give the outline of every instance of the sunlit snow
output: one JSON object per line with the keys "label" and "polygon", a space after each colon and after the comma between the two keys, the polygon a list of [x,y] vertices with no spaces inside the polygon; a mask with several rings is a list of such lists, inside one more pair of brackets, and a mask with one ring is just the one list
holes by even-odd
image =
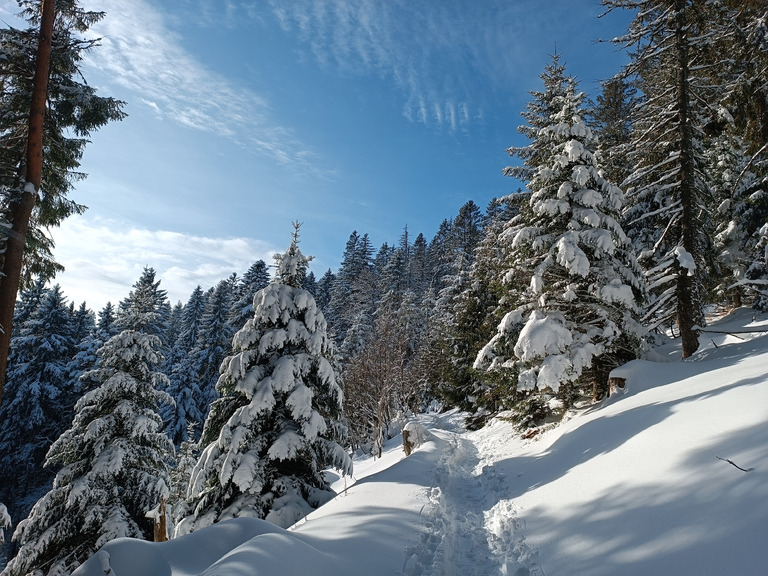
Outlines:
{"label": "sunlit snow", "polygon": [[[159,545],[132,539],[115,540],[74,573],[78,576],[250,576],[270,574],[361,575],[527,574],[533,576],[615,576],[738,574],[764,574],[768,563],[768,387],[768,333],[743,331],[768,329],[768,318],[743,309],[711,326],[714,331],[740,330],[740,334],[707,333],[698,352],[685,361],[656,362],[636,360],[614,371],[613,376],[626,378],[626,386],[603,402],[569,412],[558,427],[543,427],[527,441],[503,418],[474,433],[463,430],[461,413],[421,415],[417,420],[427,431],[420,446],[406,459],[397,437],[389,442],[382,459],[357,458],[354,478],[338,478],[333,485],[339,496],[287,530],[250,517],[226,521]],[[657,357],[680,358],[677,346],[657,350]]]}

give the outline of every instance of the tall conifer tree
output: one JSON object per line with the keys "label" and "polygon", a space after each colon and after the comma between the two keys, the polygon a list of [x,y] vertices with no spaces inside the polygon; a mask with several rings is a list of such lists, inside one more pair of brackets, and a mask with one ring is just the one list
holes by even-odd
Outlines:
{"label": "tall conifer tree", "polygon": [[18,289],[26,287],[37,274],[48,280],[62,267],[52,257],[53,242],[47,231],[72,214],[84,212],[85,207],[68,199],[67,195],[75,181],[85,176],[77,170],[90,133],[110,121],[123,118],[122,103],[114,99],[97,96],[95,89],[82,80],[79,67],[85,52],[99,41],[82,37],[88,28],[102,17],[103,13],[84,10],[74,0],[20,2],[24,9],[22,16],[30,25],[30,29],[20,30],[9,27],[0,29],[0,89],[0,213],[12,232],[2,239],[0,296],[0,402],[8,355],[8,346],[12,331],[12,316]]}
{"label": "tall conifer tree", "polygon": [[333,495],[321,472],[326,465],[340,468],[346,474],[351,473],[351,460],[335,439],[340,439],[339,420],[343,396],[330,360],[333,346],[326,333],[326,323],[311,294],[301,288],[300,282],[309,260],[298,248],[298,223],[291,244],[286,252],[276,256],[277,268],[274,281],[255,295],[253,316],[233,338],[233,355],[224,360],[217,388],[221,398],[215,402],[205,423],[202,441],[204,449],[192,474],[188,494],[193,512],[178,525],[176,534],[183,534],[228,518],[247,516],[264,518],[284,527],[288,527]]}
{"label": "tall conifer tree", "polygon": [[567,406],[572,402],[575,385],[606,386],[608,371],[632,357],[637,349],[640,328],[636,318],[644,291],[644,284],[629,241],[618,221],[624,195],[619,188],[602,177],[594,153],[595,138],[583,119],[582,94],[576,92],[576,81],[565,76],[556,56],[543,76],[545,93],[534,93],[534,103],[528,107],[528,127],[520,131],[536,135],[530,147],[509,149],[511,153],[524,158],[524,166],[506,170],[511,174],[528,174],[530,197],[518,216],[509,221],[501,239],[507,246],[509,261],[502,281],[508,286],[504,304],[508,311],[500,323],[497,333],[478,355],[474,368],[503,372],[516,383],[517,390],[557,393]]}
{"label": "tall conifer tree", "polygon": [[42,469],[46,454],[52,443],[68,426],[71,421],[78,388],[73,386],[68,369],[76,344],[72,337],[72,316],[58,285],[50,289],[46,289],[35,308],[24,321],[17,324],[17,331],[12,340],[14,353],[8,376],[8,394],[0,412],[0,500],[11,506],[12,516],[18,520],[26,516],[30,508],[50,484],[54,471]]}
{"label": "tall conifer tree", "polygon": [[623,73],[642,93],[633,116],[633,135],[630,146],[633,170],[625,185],[629,201],[627,230],[636,245],[641,263],[648,272],[653,294],[645,319],[652,327],[676,323],[681,335],[683,358],[688,357],[698,349],[698,327],[704,324],[704,305],[707,289],[716,282],[716,264],[713,260],[714,219],[709,217],[717,208],[706,168],[705,147],[724,119],[722,108],[716,104],[724,99],[732,82],[736,61],[731,51],[736,46],[728,39],[728,50],[722,49],[737,20],[737,12],[725,2],[698,3],[687,0],[602,0],[609,9],[626,8],[637,12],[625,35],[615,41],[632,49],[631,61]]}
{"label": "tall conifer tree", "polygon": [[35,573],[66,576],[107,542],[119,537],[149,538],[152,534],[151,525],[144,516],[170,493],[167,463],[173,452],[172,443],[162,431],[162,421],[157,411],[160,404],[173,400],[158,388],[165,387],[165,377],[156,370],[162,359],[157,352],[159,337],[128,329],[111,338],[100,350],[101,365],[89,377],[100,384],[78,400],[72,426],[52,445],[45,465],[60,467],[49,492],[37,502],[25,520],[21,521],[13,537],[20,549],[3,572],[3,576],[20,576]]}

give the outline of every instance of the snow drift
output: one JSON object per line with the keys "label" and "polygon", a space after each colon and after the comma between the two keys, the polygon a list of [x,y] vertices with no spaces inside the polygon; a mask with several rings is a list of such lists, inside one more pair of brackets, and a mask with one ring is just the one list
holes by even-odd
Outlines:
{"label": "snow drift", "polygon": [[251,576],[271,574],[356,575],[426,574],[611,575],[674,574],[678,576],[717,574],[759,575],[768,572],[768,344],[766,317],[753,318],[751,310],[739,310],[712,328],[728,333],[703,334],[701,349],[687,361],[633,361],[616,372],[627,379],[627,387],[603,403],[572,412],[563,423],[524,441],[511,425],[499,419],[477,433],[462,430],[460,414],[424,415],[419,419],[431,434],[407,459],[395,438],[381,460],[358,459],[354,478],[335,482],[339,496],[286,531],[254,518],[223,522],[167,543],[156,544],[127,539],[112,541],[74,573],[78,576],[215,576]]}

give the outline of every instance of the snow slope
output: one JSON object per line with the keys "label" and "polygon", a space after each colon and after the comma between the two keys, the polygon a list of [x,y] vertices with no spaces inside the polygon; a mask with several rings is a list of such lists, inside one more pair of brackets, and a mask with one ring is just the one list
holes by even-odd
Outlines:
{"label": "snow slope", "polygon": [[338,497],[286,531],[254,518],[227,521],[162,545],[125,539],[112,542],[74,573],[78,576],[163,576],[348,575],[475,575],[498,574],[524,576],[674,574],[680,576],[768,574],[768,334],[748,330],[768,328],[766,316],[752,321],[752,311],[741,309],[712,328],[719,330],[747,330],[739,334],[703,334],[701,350],[687,361],[660,362],[634,361],[617,371],[628,379],[626,388],[603,403],[573,412],[563,424],[524,441],[509,423],[498,420],[476,433],[462,430],[460,414],[426,415],[419,418],[430,431],[429,440],[406,459],[397,441],[391,442],[381,460],[357,460],[355,478],[335,482]]}

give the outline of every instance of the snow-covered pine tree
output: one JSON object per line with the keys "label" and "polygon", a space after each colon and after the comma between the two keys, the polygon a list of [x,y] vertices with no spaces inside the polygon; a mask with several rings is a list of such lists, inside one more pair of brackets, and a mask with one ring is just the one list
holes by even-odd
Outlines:
{"label": "snow-covered pine tree", "polygon": [[98,320],[90,333],[77,344],[77,351],[67,367],[72,389],[76,399],[96,387],[98,383],[91,380],[88,374],[99,365],[100,359],[97,351],[112,337],[118,333],[114,308],[112,304],[108,302],[99,314]]}
{"label": "snow-covered pine tree", "polygon": [[523,165],[509,166],[503,169],[504,174],[524,182],[530,182],[533,178],[537,169],[550,159],[553,153],[548,142],[539,138],[540,130],[551,125],[553,116],[561,112],[562,108],[562,98],[569,87],[574,90],[575,79],[565,76],[565,65],[560,62],[560,55],[556,52],[551,56],[552,61],[545,66],[545,70],[540,76],[544,85],[544,91],[530,91],[532,98],[521,115],[527,122],[518,127],[518,131],[529,140],[528,144],[522,147],[514,146],[507,149],[508,155],[519,157]]}
{"label": "snow-covered pine tree", "polygon": [[[758,271],[765,266],[763,252],[754,250],[760,245],[761,229],[768,220],[768,103],[768,84],[763,80],[768,74],[768,7],[764,2],[727,0],[724,5],[730,9],[723,14],[717,26],[720,32],[705,54],[715,64],[706,67],[709,84],[720,86],[723,95],[716,106],[717,116],[708,124],[707,171],[714,198],[712,215],[717,225],[715,240],[721,283],[716,288],[716,294],[730,296],[734,305],[755,301],[754,296],[760,302],[765,296],[764,275]],[[708,11],[707,16],[717,15],[719,11]]]}
{"label": "snow-covered pine tree", "polygon": [[445,287],[447,283],[446,279],[450,277],[454,272],[453,267],[455,260],[453,252],[453,235],[452,231],[453,223],[453,219],[444,219],[441,223],[437,232],[430,242],[428,248],[428,255],[432,272],[430,287],[434,294],[439,294],[441,290]]}
{"label": "snow-covered pine tree", "polygon": [[[178,300],[177,303],[170,308],[170,313],[168,317],[168,326],[165,337],[168,344],[168,348],[172,348],[179,336],[182,329],[182,320],[184,305]],[[166,355],[165,364],[162,371],[169,372],[173,365],[178,359],[172,356],[172,351]]]}
{"label": "snow-covered pine tree", "polygon": [[310,260],[301,253],[298,244],[299,225],[296,224],[292,242],[284,254],[276,255],[277,267],[273,282],[254,296],[254,314],[233,337],[233,355],[224,360],[217,388],[221,396],[213,405],[204,427],[202,442],[203,451],[192,475],[187,493],[194,511],[177,526],[176,535],[184,534],[225,519],[244,516],[264,518],[285,528],[333,496],[321,471],[328,466],[339,468],[346,474],[351,474],[351,460],[336,440],[342,433],[338,424],[343,396],[331,364],[332,344],[326,334],[326,323],[311,294],[301,288],[299,281]]}
{"label": "snow-covered pine tree", "polygon": [[705,149],[709,140],[723,122],[722,105],[735,77],[744,77],[734,41],[741,33],[734,28],[743,4],[718,1],[700,3],[681,0],[602,0],[609,9],[626,8],[636,13],[625,34],[614,41],[633,50],[630,61],[622,75],[632,81],[642,94],[632,118],[633,129],[629,149],[633,172],[624,183],[627,194],[626,229],[635,244],[639,259],[648,275],[652,296],[644,318],[651,328],[676,324],[681,336],[683,358],[690,356],[698,347],[697,327],[703,325],[706,290],[716,283],[716,265],[713,261],[714,219],[709,217],[716,208],[706,170]]}
{"label": "snow-covered pine tree", "polygon": [[336,276],[329,268],[317,282],[317,288],[316,301],[319,308],[324,311],[328,308],[330,302],[333,289],[336,280]]}
{"label": "snow-covered pine tree", "polygon": [[205,296],[199,284],[193,291],[182,311],[178,336],[171,349],[172,363],[165,361],[170,370],[166,371],[169,379],[168,392],[174,399],[174,405],[164,407],[162,414],[166,427],[166,431],[177,446],[189,439],[187,435],[190,423],[197,422],[198,435],[204,419],[201,407],[204,403],[199,385],[199,379],[194,367],[194,362],[205,305]]}
{"label": "snow-covered pine tree", "polygon": [[91,334],[95,327],[95,315],[87,306],[84,301],[75,311],[73,303],[70,304],[70,315],[72,319],[71,336],[75,342],[79,342]]}
{"label": "snow-covered pine tree", "polygon": [[205,298],[205,305],[199,328],[197,343],[191,354],[193,376],[196,380],[200,391],[197,410],[205,419],[211,404],[218,396],[216,388],[221,362],[232,352],[232,338],[236,330],[229,322],[229,312],[232,306],[232,283],[228,280],[221,280],[214,288],[210,289]]}
{"label": "snow-covered pine tree", "polygon": [[753,235],[752,262],[745,274],[746,281],[756,293],[754,308],[764,311],[768,311],[768,221]]}
{"label": "snow-covered pine tree", "polygon": [[[711,215],[716,224],[714,244],[719,284],[715,286],[715,294],[723,300],[728,299],[736,306],[742,306],[744,296],[751,299],[754,288],[746,276],[746,272],[753,262],[755,242],[754,235],[768,219],[768,194],[764,191],[768,186],[768,178],[760,178],[756,172],[750,168],[750,159],[742,139],[733,133],[731,127],[712,142],[706,153],[708,175],[714,200],[717,208]],[[761,169],[758,162],[753,168]]]}
{"label": "snow-covered pine tree", "polygon": [[602,177],[593,152],[595,143],[592,133],[583,120],[582,94],[576,92],[576,81],[564,76],[555,56],[543,77],[547,91],[542,94],[535,93],[534,111],[550,112],[549,122],[538,116],[527,116],[530,127],[522,132],[536,134],[530,148],[512,148],[509,152],[524,159],[525,169],[507,170],[511,174],[529,174],[530,199],[507,225],[500,240],[508,245],[509,264],[503,279],[508,289],[504,304],[508,311],[500,323],[496,335],[478,354],[474,368],[492,371],[503,368],[516,383],[516,390],[558,393],[567,406],[573,399],[574,385],[607,386],[607,371],[632,357],[637,347],[640,327],[636,320],[644,290],[641,272],[635,260],[630,242],[617,221],[623,198],[622,190]]}
{"label": "snow-covered pine tree", "polygon": [[301,280],[301,284],[304,289],[311,293],[316,293],[317,287],[317,279],[312,271],[306,271],[305,276]]}
{"label": "snow-covered pine tree", "polygon": [[398,305],[404,294],[412,289],[409,271],[412,258],[412,247],[409,237],[409,232],[406,225],[401,235],[399,243],[394,249],[382,268],[378,269],[378,284],[381,297],[377,304],[377,308],[387,307],[391,308]]}
{"label": "snow-covered pine tree", "polygon": [[100,366],[89,376],[100,384],[77,401],[72,426],[55,441],[48,452],[46,466],[61,466],[50,491],[37,502],[26,519],[20,522],[13,538],[20,548],[1,576],[18,576],[42,573],[59,576],[66,576],[108,541],[120,537],[150,538],[153,533],[151,522],[145,519],[145,514],[170,492],[167,464],[174,448],[167,436],[161,432],[162,421],[157,411],[160,403],[173,401],[168,395],[157,388],[165,386],[165,377],[155,370],[163,359],[158,355],[159,337],[131,330],[125,330],[107,341],[99,352]]}
{"label": "snow-covered pine tree", "polygon": [[471,200],[461,206],[457,215],[453,222],[451,232],[453,239],[455,257],[464,260],[459,267],[467,270],[474,260],[474,251],[481,240],[483,236],[483,231],[484,217],[481,209]]}
{"label": "snow-covered pine tree", "polygon": [[75,351],[75,343],[72,337],[72,315],[58,285],[44,291],[35,309],[21,322],[16,324],[17,330],[12,339],[13,351],[8,378],[7,392],[0,414],[0,499],[11,507],[11,514],[18,520],[25,517],[32,505],[47,489],[53,476],[53,471],[42,469],[46,454],[52,443],[67,427],[71,420],[76,399],[67,367]]}
{"label": "snow-covered pine tree", "polygon": [[472,369],[477,352],[495,333],[499,319],[494,314],[503,295],[500,279],[504,270],[506,244],[498,240],[505,224],[519,211],[519,204],[528,198],[528,194],[515,194],[501,199],[495,199],[489,203],[484,221],[482,238],[473,252],[473,259],[461,258],[459,262],[472,262],[467,270],[460,269],[449,284],[440,293],[437,304],[437,321],[443,317],[443,328],[439,330],[436,342],[443,350],[434,353],[442,367],[435,380],[440,397],[449,405],[477,413],[469,419],[471,424],[483,422],[486,417],[505,407],[504,403],[512,399],[497,383],[495,375],[490,380],[486,374]]}
{"label": "snow-covered pine tree", "polygon": [[423,234],[419,233],[414,241],[412,248],[412,255],[408,272],[412,291],[420,301],[423,299],[429,289],[432,276],[432,272],[428,252],[428,244]]}
{"label": "snow-covered pine tree", "polygon": [[122,330],[133,330],[159,337],[162,351],[167,344],[165,339],[169,324],[169,319],[171,310],[166,291],[159,288],[160,280],[155,281],[156,271],[150,267],[145,267],[140,277],[133,286],[129,296],[119,303],[117,314],[117,325]]}
{"label": "snow-covered pine tree", "polygon": [[103,309],[99,313],[96,328],[99,338],[105,342],[110,338],[118,333],[119,331],[116,321],[116,314],[115,309],[111,302],[107,302]]}
{"label": "snow-covered pine tree", "polygon": [[72,403],[82,395],[82,390],[80,378],[84,371],[93,368],[95,364],[97,350],[105,342],[99,340],[96,335],[95,315],[84,303],[75,311],[71,305],[70,310],[70,315],[72,319],[71,335],[76,346],[73,356],[67,367],[68,377],[71,383],[70,387],[74,396]]}
{"label": "snow-covered pine tree", "polygon": [[[434,309],[430,315],[430,336],[435,341],[430,345],[436,357],[433,364],[434,388],[442,399],[452,406],[458,406],[469,409],[468,380],[467,368],[473,363],[467,360],[467,339],[472,340],[477,334],[471,335],[463,331],[458,318],[461,313],[456,306],[463,292],[470,289],[470,271],[475,260],[475,251],[483,236],[483,225],[485,218],[480,209],[473,201],[468,201],[460,209],[458,214],[447,227],[444,223],[431,243],[436,259],[432,264],[432,269],[439,270],[440,277],[433,282],[434,287],[443,286],[436,294]],[[473,316],[474,323],[482,323],[485,319],[480,316]],[[475,349],[468,353],[474,358]]]}
{"label": "snow-covered pine tree", "polygon": [[72,404],[85,392],[93,388],[93,383],[82,377],[85,372],[93,369],[98,362],[98,357],[97,353],[99,349],[105,342],[99,336],[95,328],[77,344],[76,351],[70,362],[67,365],[67,376],[70,382],[69,387],[74,397]]}
{"label": "snow-covered pine tree", "polygon": [[14,310],[14,326],[22,326],[38,307],[42,299],[48,294],[49,290],[46,286],[46,282],[44,278],[40,277],[36,277],[29,287],[21,291]]}
{"label": "snow-covered pine tree", "polygon": [[168,505],[169,515],[173,523],[169,527],[169,532],[173,533],[173,526],[191,513],[190,503],[187,499],[187,489],[189,485],[189,480],[200,455],[200,448],[198,443],[192,439],[199,437],[200,433],[198,429],[202,426],[197,422],[190,422],[184,435],[186,440],[182,441],[177,451],[175,460],[170,472],[170,492],[168,498]]}
{"label": "snow-covered pine tree", "polygon": [[718,103],[727,107],[734,120],[739,134],[743,137],[750,155],[761,152],[764,160],[768,151],[768,85],[764,80],[768,74],[768,7],[763,0],[723,0],[715,8],[700,11],[707,17],[724,16],[717,25],[723,33],[718,35],[707,54],[711,56],[710,63],[701,69],[715,80],[714,84],[725,85],[725,91]]}
{"label": "snow-covered pine tree", "polygon": [[232,326],[242,326],[248,318],[252,316],[253,310],[253,296],[255,293],[268,285],[270,280],[266,263],[262,260],[257,260],[250,267],[241,278],[236,288],[236,292],[229,321]]}
{"label": "snow-covered pine tree", "polygon": [[353,231],[347,242],[341,265],[335,279],[328,308],[329,321],[338,345],[342,346],[347,333],[361,314],[372,317],[378,297],[377,288],[377,279],[372,260],[373,248],[367,234],[359,235],[357,231]]}
{"label": "snow-covered pine tree", "polygon": [[598,144],[596,152],[603,171],[603,176],[610,181],[620,184],[631,174],[632,166],[628,158],[628,145],[631,135],[631,120],[634,107],[637,103],[636,88],[623,77],[614,77],[602,83],[601,93],[597,97],[589,112],[588,124],[597,137]]}

